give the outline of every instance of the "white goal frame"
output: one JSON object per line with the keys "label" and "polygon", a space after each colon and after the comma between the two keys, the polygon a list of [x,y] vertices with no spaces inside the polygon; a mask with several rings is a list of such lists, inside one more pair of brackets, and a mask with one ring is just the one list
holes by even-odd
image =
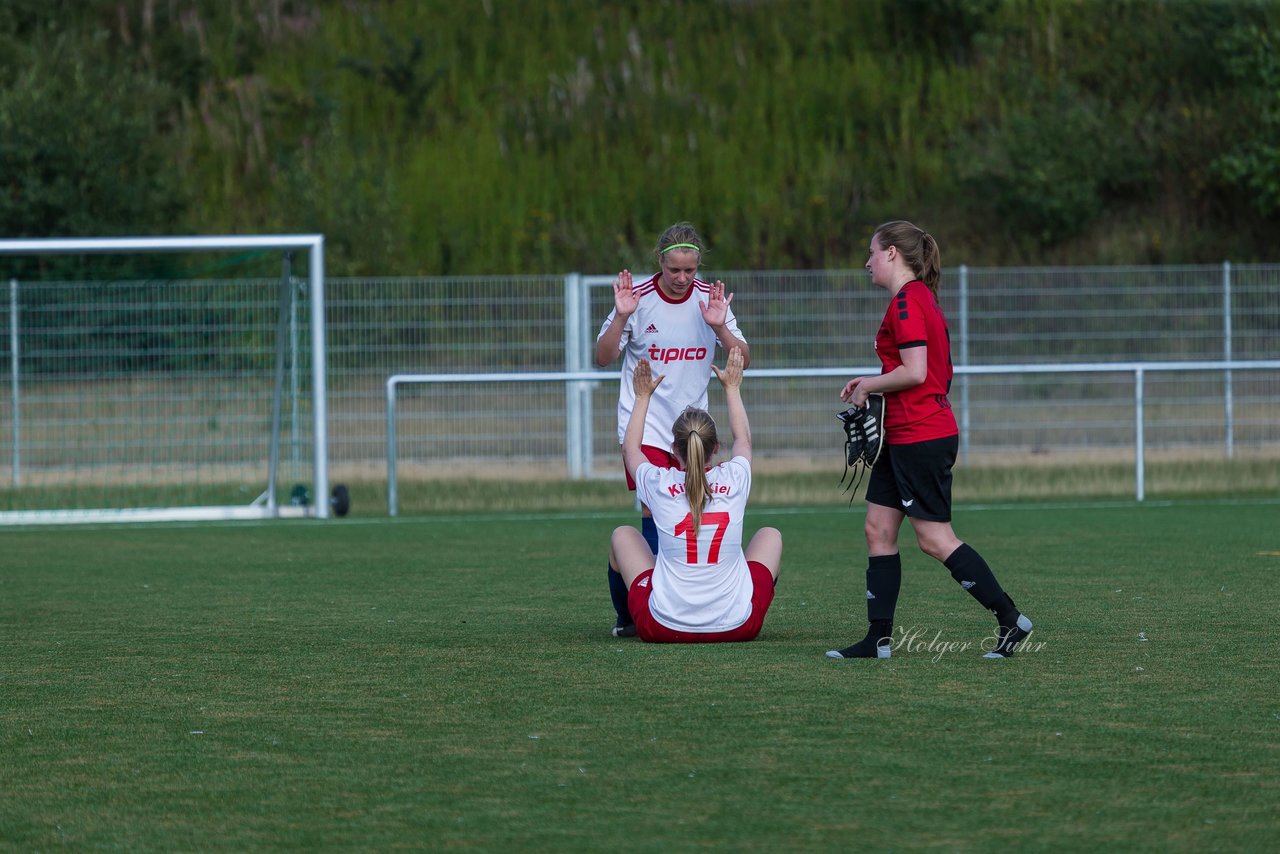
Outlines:
{"label": "white goal frame", "polygon": [[[307,252],[311,331],[314,499],[309,506],[279,506],[274,488],[268,488],[264,498],[249,505],[177,507],[0,511],[0,525],[96,522],[132,522],[240,520],[309,516],[327,519],[330,515],[328,463],[324,278],[324,236],[317,234],[292,235],[119,237],[111,238],[53,238],[0,240],[0,257],[69,254],[107,254],[209,252],[255,249]],[[273,487],[276,475],[276,446],[273,438],[269,477]]]}

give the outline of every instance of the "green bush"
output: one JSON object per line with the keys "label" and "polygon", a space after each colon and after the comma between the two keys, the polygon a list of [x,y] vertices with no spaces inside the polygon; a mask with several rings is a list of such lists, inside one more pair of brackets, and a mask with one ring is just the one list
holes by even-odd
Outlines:
{"label": "green bush", "polygon": [[886,218],[912,217],[938,234],[948,257],[972,264],[1266,260],[1280,233],[1275,37],[1280,5],[1264,1],[1016,0],[657,0],[643,4],[505,1],[362,4],[330,1],[122,4],[112,0],[18,0],[0,9],[0,158],[0,225],[8,234],[99,234],[162,228],[189,232],[318,231],[329,236],[330,273],[379,275],[597,272],[644,264],[655,234],[678,218],[698,223],[713,248],[709,268],[843,268],[861,264],[868,229]]}
{"label": "green bush", "polygon": [[1244,191],[1254,209],[1265,218],[1280,215],[1280,60],[1277,56],[1278,43],[1272,33],[1255,26],[1245,26],[1232,31],[1220,44],[1220,51],[1228,57],[1227,64],[1231,78],[1239,85],[1240,115],[1246,119],[1238,124],[1238,135],[1233,146],[1213,163],[1216,172],[1222,179]]}
{"label": "green bush", "polygon": [[27,54],[30,64],[17,71],[11,68],[0,90],[0,233],[10,236],[47,236],[146,233],[169,227],[186,205],[172,157],[172,141],[165,138],[161,115],[169,93],[153,80],[101,60],[98,44],[59,36]]}

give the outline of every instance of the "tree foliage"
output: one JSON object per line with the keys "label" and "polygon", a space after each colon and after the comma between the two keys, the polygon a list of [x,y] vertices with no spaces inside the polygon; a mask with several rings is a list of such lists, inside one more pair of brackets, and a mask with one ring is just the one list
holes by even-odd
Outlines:
{"label": "tree foliage", "polygon": [[186,208],[171,149],[166,145],[157,118],[168,98],[163,85],[102,60],[97,42],[80,42],[58,35],[29,54],[28,61],[21,69],[8,68],[0,98],[0,233],[11,236],[35,236],[144,233],[167,226]]}
{"label": "tree foliage", "polygon": [[1280,217],[1280,58],[1276,51],[1280,47],[1274,34],[1252,25],[1245,25],[1232,30],[1222,41],[1220,49],[1226,56],[1229,76],[1239,86],[1240,116],[1245,119],[1238,124],[1237,135],[1229,150],[1214,161],[1215,170],[1225,181],[1246,190],[1251,205],[1262,217]]}
{"label": "tree foliage", "polygon": [[951,259],[977,264],[1266,259],[1280,232],[1280,120],[1274,38],[1280,10],[1267,0],[662,0],[589,4],[572,0],[385,3],[371,0],[12,0],[0,14],[0,227],[6,234],[317,231],[327,234],[333,273],[428,274],[596,271],[641,264],[656,233],[675,219],[693,220],[710,240],[712,267],[836,267],[860,263],[870,229],[882,219],[908,217],[935,231]]}

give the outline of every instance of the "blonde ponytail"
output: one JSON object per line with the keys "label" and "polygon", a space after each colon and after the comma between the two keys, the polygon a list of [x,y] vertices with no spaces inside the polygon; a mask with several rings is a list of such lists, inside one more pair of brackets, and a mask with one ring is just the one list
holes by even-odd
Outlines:
{"label": "blonde ponytail", "polygon": [[685,488],[692,518],[694,535],[698,532],[703,511],[709,500],[709,489],[706,472],[708,458],[718,447],[715,423],[706,411],[690,407],[684,410],[673,425],[674,450],[678,458],[684,463],[686,471]]}

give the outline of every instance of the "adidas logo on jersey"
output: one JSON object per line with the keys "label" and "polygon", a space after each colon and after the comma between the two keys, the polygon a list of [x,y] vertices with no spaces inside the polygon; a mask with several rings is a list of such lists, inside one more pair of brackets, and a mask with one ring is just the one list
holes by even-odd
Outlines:
{"label": "adidas logo on jersey", "polygon": [[649,586],[649,578],[645,578],[640,580],[638,586],[643,588]]}
{"label": "adidas logo on jersey", "polygon": [[645,334],[657,334],[659,331],[655,324],[651,323],[645,330]]}

